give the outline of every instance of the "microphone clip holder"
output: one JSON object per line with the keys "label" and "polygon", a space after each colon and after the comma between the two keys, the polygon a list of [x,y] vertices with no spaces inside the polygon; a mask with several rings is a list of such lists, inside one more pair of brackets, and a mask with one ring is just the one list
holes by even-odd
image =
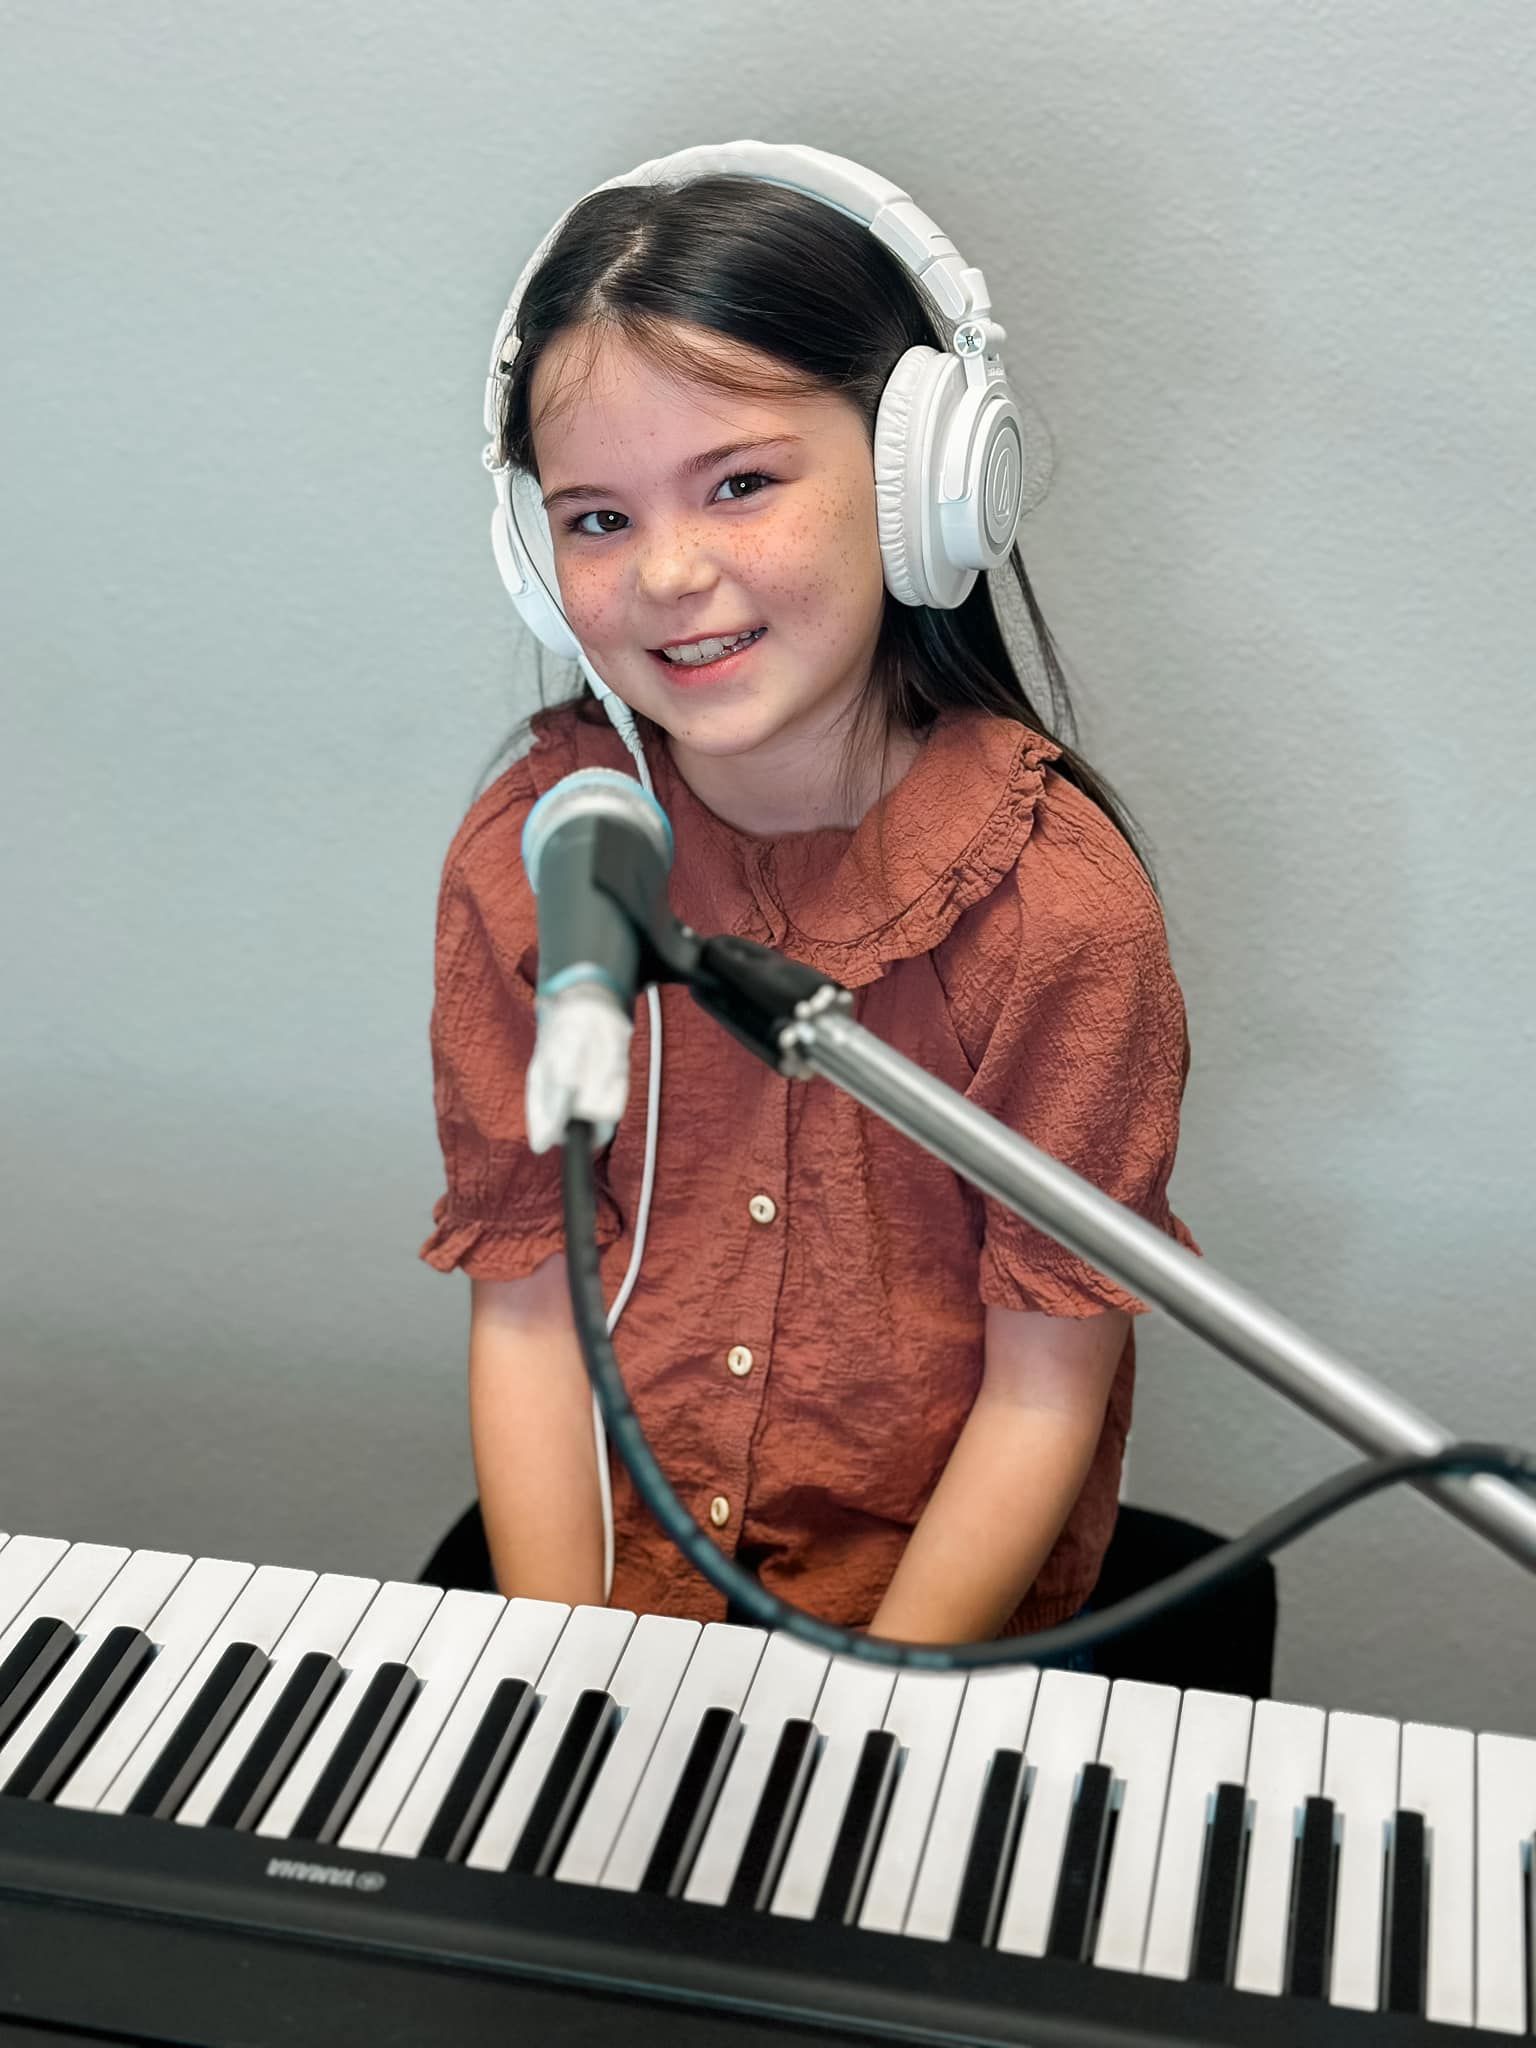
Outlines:
{"label": "microphone clip holder", "polygon": [[729,934],[704,939],[673,915],[664,894],[647,902],[636,874],[626,832],[603,819],[594,832],[592,879],[628,918],[638,944],[636,987],[676,983],[688,987],[696,1002],[761,1059],[789,1078],[810,1078],[815,1071],[797,1051],[797,1034],[808,1019],[832,1007],[851,1014],[853,995],[820,974],[758,942]]}

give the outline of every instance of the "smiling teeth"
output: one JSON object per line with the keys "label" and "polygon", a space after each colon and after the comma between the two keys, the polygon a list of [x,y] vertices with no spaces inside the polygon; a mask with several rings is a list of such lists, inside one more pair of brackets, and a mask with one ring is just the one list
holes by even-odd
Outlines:
{"label": "smiling teeth", "polygon": [[663,650],[664,659],[682,665],[698,665],[718,659],[724,654],[748,643],[760,635],[764,629],[756,629],[733,640],[711,639],[674,650]]}

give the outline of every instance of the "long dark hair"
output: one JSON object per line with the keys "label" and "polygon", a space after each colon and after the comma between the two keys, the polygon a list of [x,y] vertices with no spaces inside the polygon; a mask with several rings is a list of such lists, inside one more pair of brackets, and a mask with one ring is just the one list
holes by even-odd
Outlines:
{"label": "long dark hair", "polygon": [[[872,454],[879,399],[896,360],[915,343],[943,349],[945,332],[912,273],[862,225],[808,194],[740,175],[714,174],[675,185],[622,186],[591,193],[577,203],[525,291],[518,312],[519,349],[503,391],[496,444],[498,459],[538,476],[529,405],[534,371],[551,342],[585,333],[594,350],[605,333],[620,336],[662,371],[738,396],[786,398],[834,391],[847,396],[863,416]],[[923,732],[945,708],[972,708],[1020,722],[1062,747],[1053,768],[1090,798],[1121,832],[1156,892],[1156,879],[1115,794],[1074,749],[1075,723],[1061,662],[1015,544],[1008,559],[1023,599],[1051,706],[1048,718],[1031,701],[1004,637],[985,572],[954,610],[902,604],[888,593],[868,686],[854,708],[846,778],[871,732],[885,751],[893,731]],[[776,360],[773,379],[689,346],[687,327],[708,331]],[[498,760],[523,744],[555,707],[544,700],[540,665],[540,707],[497,749]],[[607,723],[596,696],[583,677],[578,718]],[[552,414],[575,402],[581,379],[552,399]]]}

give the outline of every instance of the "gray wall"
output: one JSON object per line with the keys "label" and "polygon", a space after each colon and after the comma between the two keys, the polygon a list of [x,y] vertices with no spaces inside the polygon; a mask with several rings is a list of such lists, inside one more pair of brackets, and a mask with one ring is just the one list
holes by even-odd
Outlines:
{"label": "gray wall", "polygon": [[[1175,1199],[1215,1265],[1462,1433],[1536,1443],[1531,1274],[1536,740],[1530,544],[1536,496],[1536,291],[1528,203],[1536,182],[1536,29],[1522,0],[1045,5],[776,7],[768,30],[671,0],[642,7],[101,5],[12,1],[0,95],[6,372],[0,1079],[0,1527],[408,1577],[471,1490],[462,1373],[468,1285],[415,1262],[440,1185],[426,1040],[438,867],[493,747],[532,700],[535,655],[493,575],[479,412],[488,338],[517,268],[557,213],[588,186],[665,150],[745,134],[830,148],[902,182],[988,273],[1014,365],[1055,430],[1057,480],[1022,539],[1076,684],[1083,743],[1149,831],[1195,1047]],[[1419,1498],[1372,1501],[1286,1554],[1279,1691],[1320,1703],[1536,1733],[1531,1580]],[[1147,1323],[1132,1495],[1235,1530],[1350,1456],[1159,1313]]]}

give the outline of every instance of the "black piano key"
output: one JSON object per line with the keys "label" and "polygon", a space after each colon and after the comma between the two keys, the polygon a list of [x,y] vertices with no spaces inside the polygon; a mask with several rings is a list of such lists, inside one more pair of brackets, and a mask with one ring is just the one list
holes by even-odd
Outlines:
{"label": "black piano key", "polygon": [[1425,2011],[1428,1942],[1427,1937],[1430,1874],[1426,1825],[1422,1814],[1399,1809],[1393,1817],[1385,1880],[1384,1920],[1383,2007],[1389,2011],[1423,2016]]}
{"label": "black piano key", "polygon": [[899,1772],[902,1753],[897,1737],[889,1730],[871,1729],[866,1735],[815,1913],[816,1919],[851,1925],[857,1920]]}
{"label": "black piano key", "polygon": [[1190,1972],[1193,1981],[1220,1984],[1231,1984],[1249,1844],[1248,1797],[1244,1786],[1227,1783],[1218,1786],[1212,1817],[1207,1827]]}
{"label": "black piano key", "polygon": [[682,1892],[736,1748],[741,1725],[738,1713],[719,1705],[708,1708],[701,1719],[639,1886],[642,1892],[676,1897]]}
{"label": "black piano key", "polygon": [[785,1720],[727,1897],[728,1905],[754,1911],[769,1910],[820,1752],[820,1740],[814,1722],[796,1717]]}
{"label": "black piano key", "polygon": [[375,1670],[360,1702],[291,1831],[292,1839],[331,1843],[339,1836],[416,1696],[420,1682],[407,1664],[390,1660]]}
{"label": "black piano key", "polygon": [[528,1680],[506,1676],[496,1685],[440,1806],[424,1836],[420,1856],[458,1863],[464,1859],[532,1723],[539,1699]]}
{"label": "black piano key", "polygon": [[260,1730],[211,1813],[207,1826],[246,1832],[254,1830],[343,1679],[343,1668],[333,1655],[313,1650],[302,1657]]}
{"label": "black piano key", "polygon": [[1327,1997],[1331,1971],[1338,1852],[1334,1803],[1328,1799],[1311,1795],[1305,1802],[1302,1826],[1294,1855],[1285,1985],[1288,1995],[1322,2000]]}
{"label": "black piano key", "polygon": [[1107,1869],[1115,1815],[1112,1771],[1104,1764],[1090,1763],[1081,1772],[1061,1865],[1045,1954],[1075,1961],[1090,1961]]}
{"label": "black piano key", "polygon": [[601,1688],[588,1688],[579,1696],[508,1864],[508,1870],[544,1877],[551,1877],[573,1830],[622,1719],[616,1702]]}
{"label": "black piano key", "polygon": [[1028,1798],[1028,1770],[1022,1750],[1001,1748],[994,1753],[989,1767],[960,1887],[950,1940],[986,1946],[994,1946]]}
{"label": "black piano key", "polygon": [[250,1643],[230,1642],[126,1808],[128,1814],[172,1819],[267,1670],[270,1662],[265,1653]]}
{"label": "black piano key", "polygon": [[39,1616],[31,1623],[0,1665],[0,1741],[4,1741],[33,1705],[78,1640],[73,1627],[58,1618]]}
{"label": "black piano key", "polygon": [[4,1795],[49,1800],[75,1768],[155,1656],[155,1646],[143,1630],[123,1624],[111,1629],[3,1786]]}

